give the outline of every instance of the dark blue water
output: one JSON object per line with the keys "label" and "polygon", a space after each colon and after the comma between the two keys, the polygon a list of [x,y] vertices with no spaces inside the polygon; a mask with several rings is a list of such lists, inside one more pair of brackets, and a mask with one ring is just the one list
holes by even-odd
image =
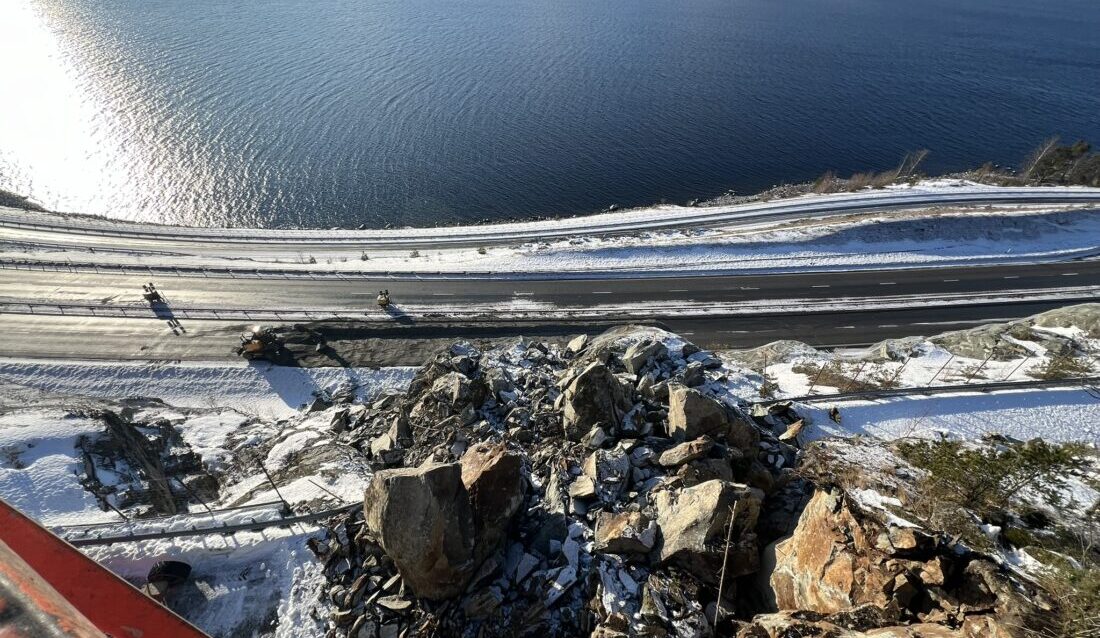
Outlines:
{"label": "dark blue water", "polygon": [[[828,168],[842,173],[892,167],[908,149],[929,148],[928,173],[963,169],[989,160],[1015,164],[1050,134],[1100,141],[1100,3],[1095,0],[406,0],[345,1],[9,0],[30,5],[76,93],[71,137],[88,137],[57,156],[0,138],[0,187],[22,190],[60,208],[132,218],[200,225],[414,225],[592,211],[613,203],[625,206],[759,190],[780,182],[811,179]],[[48,140],[58,119],[35,121],[34,110],[20,130]]]}

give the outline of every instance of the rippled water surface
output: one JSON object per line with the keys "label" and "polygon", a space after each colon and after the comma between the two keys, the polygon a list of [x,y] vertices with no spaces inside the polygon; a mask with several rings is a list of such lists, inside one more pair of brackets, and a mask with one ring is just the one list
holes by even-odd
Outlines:
{"label": "rippled water surface", "polygon": [[362,2],[331,0],[0,0],[0,188],[23,192],[56,209],[190,225],[417,225],[591,211],[614,203],[625,206],[757,190],[781,181],[808,179],[829,168],[843,172],[892,166],[907,149],[931,148],[928,171],[952,170],[991,160],[1016,163],[1049,134],[1100,141],[1100,2],[1089,0],[377,0]]}

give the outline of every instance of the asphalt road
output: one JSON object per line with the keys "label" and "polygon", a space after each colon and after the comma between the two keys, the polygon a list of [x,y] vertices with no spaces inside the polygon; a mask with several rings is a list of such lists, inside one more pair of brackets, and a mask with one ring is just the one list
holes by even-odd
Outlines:
{"label": "asphalt road", "polygon": [[[353,363],[360,365],[416,365],[433,346],[461,338],[479,340],[522,335],[546,338],[564,337],[581,332],[595,333],[617,324],[634,322],[659,325],[709,348],[747,348],[780,339],[796,339],[821,347],[861,346],[887,338],[933,334],[993,321],[1017,318],[1089,298],[1053,302],[1021,299],[1011,303],[979,304],[979,295],[1029,289],[1100,286],[1100,260],[1049,264],[757,276],[559,281],[440,280],[415,282],[321,280],[317,281],[182,277],[163,277],[156,282],[172,308],[198,307],[276,309],[373,308],[376,289],[388,286],[396,304],[449,305],[473,309],[518,302],[558,306],[629,305],[642,308],[691,300],[712,304],[732,302],[737,308],[751,308],[779,298],[809,299],[806,313],[768,313],[749,316],[678,316],[671,314],[641,318],[621,313],[602,322],[538,318],[497,322],[483,313],[476,319],[459,315],[404,323],[377,320],[363,323],[350,333],[365,341]],[[130,318],[93,317],[79,310],[65,309],[66,316],[0,313],[0,355],[168,360],[228,358],[246,320],[184,320],[175,332],[140,299],[142,278],[128,275],[0,270],[0,300],[16,298],[56,303],[78,302],[102,309],[123,305],[140,313]],[[868,312],[854,304],[848,309],[823,311],[813,306],[842,297],[880,299],[885,295],[959,295],[975,299],[963,305],[938,307],[920,306]]]}
{"label": "asphalt road", "polygon": [[[1064,304],[1046,302],[1005,305],[923,308],[872,313],[843,312],[802,315],[764,315],[734,318],[681,318],[646,322],[678,333],[701,346],[715,349],[752,347],[782,339],[796,339],[822,348],[866,346],[886,338],[933,334],[1018,318],[1058,307]],[[236,321],[182,321],[185,332],[175,334],[161,319],[109,318],[0,314],[0,356],[73,359],[80,358],[166,361],[232,359],[238,336],[247,324]],[[582,332],[597,334],[615,323],[478,322],[447,325],[379,327],[365,323],[352,333],[363,342],[358,355],[348,359],[357,366],[422,365],[428,352],[460,338],[475,341],[523,336],[545,339],[563,339]]]}
{"label": "asphalt road", "polygon": [[[1100,286],[1100,259],[1061,263],[768,275],[574,280],[449,280],[397,281],[374,279],[279,280],[250,278],[161,276],[154,282],[171,306],[261,309],[326,309],[373,308],[378,290],[388,288],[395,305],[458,306],[472,310],[519,302],[569,307],[660,304],[674,306],[679,302],[751,304],[782,299],[834,300],[838,298],[876,298],[906,295],[975,295],[1008,291]],[[10,270],[0,270],[0,297],[47,302],[78,301],[97,304],[141,304],[142,285],[150,278],[110,273]]]}
{"label": "asphalt road", "polygon": [[[1100,259],[1055,263],[760,275],[562,279],[396,279],[375,277],[317,278],[219,274],[156,274],[155,283],[168,302],[155,309],[141,300],[141,286],[151,278],[117,271],[73,269],[61,263],[31,271],[0,262],[0,355],[171,360],[227,357],[243,327],[255,318],[286,313],[285,321],[316,312],[359,318],[361,323],[343,331],[358,354],[357,363],[368,365],[418,364],[433,343],[462,338],[511,337],[519,334],[555,338],[629,322],[661,325],[707,347],[749,347],[779,339],[797,339],[818,346],[857,346],[887,338],[940,332],[994,320],[1017,318],[1070,303],[1089,301],[1100,283]],[[932,193],[881,191],[707,208],[648,209],[610,216],[450,229],[399,229],[376,231],[283,231],[170,228],[0,210],[0,226],[9,245],[68,246],[93,257],[100,250],[143,253],[141,264],[172,268],[175,253],[204,257],[249,251],[311,250],[315,247],[450,246],[687,227],[748,224],[897,208],[1069,202],[1084,204],[1100,202],[1100,189],[996,189],[960,188]],[[379,312],[373,298],[383,288],[390,289],[396,320]],[[780,300],[790,307],[783,313],[774,307]]]}

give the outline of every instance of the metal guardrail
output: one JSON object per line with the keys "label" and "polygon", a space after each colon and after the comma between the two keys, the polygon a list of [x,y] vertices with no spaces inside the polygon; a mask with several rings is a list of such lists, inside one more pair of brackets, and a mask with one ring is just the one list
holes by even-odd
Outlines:
{"label": "metal guardrail", "polygon": [[187,529],[167,530],[148,532],[140,532],[122,535],[102,536],[75,538],[66,538],[67,542],[76,547],[104,545],[150,540],[212,535],[228,535],[242,531],[256,531],[273,527],[286,527],[294,524],[313,522],[343,513],[360,506],[360,503],[350,503],[318,512],[299,515],[282,517],[270,520],[202,527],[194,526]]}
{"label": "metal guardrail", "polygon": [[955,392],[986,392],[1011,389],[1030,388],[1087,386],[1093,384],[1100,384],[1100,377],[1091,376],[1065,379],[1024,381],[1010,381],[964,384],[944,385],[872,390],[767,399],[753,401],[752,405],[766,405],[789,401],[793,402],[810,403],[825,401],[839,401],[872,398],[886,398],[900,396],[941,394]]}
{"label": "metal guardrail", "polygon": [[871,194],[848,193],[820,196],[811,202],[804,199],[762,201],[739,205],[698,208],[682,207],[680,215],[666,215],[632,220],[594,219],[580,225],[572,224],[578,217],[544,221],[545,228],[510,228],[508,223],[466,227],[415,229],[425,236],[385,237],[398,234],[391,230],[292,230],[259,232],[255,229],[159,227],[151,226],[149,231],[134,223],[98,221],[94,219],[67,219],[60,216],[56,223],[31,222],[6,214],[0,214],[0,226],[37,230],[69,232],[102,236],[165,239],[180,241],[234,243],[344,243],[358,246],[395,247],[414,247],[480,245],[490,242],[520,242],[559,238],[580,234],[606,235],[688,227],[715,226],[734,223],[834,215],[844,213],[950,205],[1039,204],[1086,204],[1100,202],[1100,193],[1095,190],[1020,187],[952,192],[883,193]]}

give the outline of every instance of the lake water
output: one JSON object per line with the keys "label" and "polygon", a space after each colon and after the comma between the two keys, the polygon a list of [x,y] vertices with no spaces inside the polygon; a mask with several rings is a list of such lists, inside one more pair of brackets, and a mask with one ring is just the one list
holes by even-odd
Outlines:
{"label": "lake water", "polygon": [[190,225],[333,226],[421,225],[593,211],[614,204],[625,206],[714,196],[730,189],[747,193],[781,182],[811,179],[828,168],[843,172],[892,167],[908,149],[930,148],[925,170],[938,173],[993,161],[1017,164],[1049,134],[1100,141],[1100,2],[1093,0],[379,0],[0,0],[0,188],[22,192],[56,209]]}

